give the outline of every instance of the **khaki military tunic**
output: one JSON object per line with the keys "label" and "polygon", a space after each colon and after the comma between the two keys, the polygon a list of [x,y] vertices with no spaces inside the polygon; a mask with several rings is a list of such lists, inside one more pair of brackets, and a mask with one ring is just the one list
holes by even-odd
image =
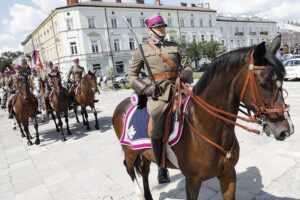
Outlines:
{"label": "khaki military tunic", "polygon": [[[151,40],[145,41],[142,45],[145,57],[150,65],[150,68],[154,76],[158,74],[167,74],[174,73],[178,72],[178,75],[169,78],[157,79],[156,84],[162,88],[162,95],[158,97],[158,99],[154,100],[150,97],[148,97],[147,108],[148,112],[152,119],[153,130],[152,137],[155,138],[161,138],[163,134],[165,122],[167,112],[166,111],[169,105],[174,87],[175,81],[181,71],[186,70],[191,70],[189,63],[186,56],[183,51],[180,50],[178,46],[175,42],[164,41],[163,43],[156,43]],[[136,50],[133,55],[132,62],[132,66],[129,68],[128,73],[130,83],[137,79],[141,70],[144,69],[144,70],[148,77],[144,81],[147,85],[151,85],[151,81],[147,70],[139,50]],[[161,55],[169,61],[165,62],[163,59],[159,54],[163,54]]]}
{"label": "khaki military tunic", "polygon": [[68,74],[68,78],[70,78],[71,74],[73,78],[73,81],[77,82],[81,80],[83,76],[84,77],[86,74],[84,68],[80,66],[72,66]]}

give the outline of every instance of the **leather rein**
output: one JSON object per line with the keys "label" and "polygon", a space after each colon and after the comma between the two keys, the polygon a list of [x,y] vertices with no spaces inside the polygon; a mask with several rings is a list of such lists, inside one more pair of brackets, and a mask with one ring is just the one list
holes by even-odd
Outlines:
{"label": "leather rein", "polygon": [[249,84],[252,96],[255,112],[254,116],[251,116],[250,109],[246,106],[244,106],[248,111],[247,117],[242,117],[228,112],[217,108],[209,104],[198,96],[193,93],[189,86],[181,82],[179,78],[176,81],[176,88],[178,92],[178,103],[179,107],[178,112],[179,112],[179,116],[183,116],[187,123],[190,129],[198,135],[207,142],[221,151],[228,160],[231,157],[236,141],[235,139],[229,151],[225,150],[223,147],[216,143],[194,127],[191,122],[187,114],[183,113],[181,101],[181,88],[185,90],[188,95],[194,100],[196,104],[208,113],[217,118],[232,125],[237,126],[245,130],[256,134],[260,134],[260,130],[250,128],[239,123],[232,119],[239,119],[246,122],[255,123],[262,125],[264,124],[265,114],[268,113],[283,113],[289,111],[289,106],[285,104],[283,108],[274,108],[274,102],[276,101],[280,89],[283,90],[281,82],[279,80],[275,79],[276,90],[269,103],[267,108],[263,101],[255,80],[254,70],[267,70],[267,66],[255,66],[254,63],[253,53],[252,51],[250,59],[247,76],[246,76],[240,97],[240,101],[242,101],[244,97],[247,87]]}

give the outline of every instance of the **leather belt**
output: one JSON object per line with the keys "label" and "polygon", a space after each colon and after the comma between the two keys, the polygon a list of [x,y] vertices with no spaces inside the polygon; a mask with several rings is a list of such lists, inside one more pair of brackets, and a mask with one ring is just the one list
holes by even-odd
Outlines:
{"label": "leather belt", "polygon": [[171,72],[167,72],[155,74],[153,74],[155,80],[165,79],[176,78],[178,76],[178,72],[177,71],[173,71]]}

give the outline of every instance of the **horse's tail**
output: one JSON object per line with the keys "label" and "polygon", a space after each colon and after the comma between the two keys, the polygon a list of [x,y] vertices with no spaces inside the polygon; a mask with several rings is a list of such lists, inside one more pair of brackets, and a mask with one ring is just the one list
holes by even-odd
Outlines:
{"label": "horse's tail", "polygon": [[142,176],[142,166],[143,164],[142,157],[139,153],[135,161],[134,166],[135,170],[138,175]]}

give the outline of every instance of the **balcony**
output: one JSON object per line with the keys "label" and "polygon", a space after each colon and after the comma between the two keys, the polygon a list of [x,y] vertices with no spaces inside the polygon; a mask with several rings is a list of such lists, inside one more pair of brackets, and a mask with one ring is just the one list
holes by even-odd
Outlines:
{"label": "balcony", "polygon": [[244,32],[237,32],[236,31],[235,36],[244,36]]}
{"label": "balcony", "polygon": [[268,35],[268,31],[260,31],[260,35]]}
{"label": "balcony", "polygon": [[249,35],[256,35],[256,32],[249,32]]}

